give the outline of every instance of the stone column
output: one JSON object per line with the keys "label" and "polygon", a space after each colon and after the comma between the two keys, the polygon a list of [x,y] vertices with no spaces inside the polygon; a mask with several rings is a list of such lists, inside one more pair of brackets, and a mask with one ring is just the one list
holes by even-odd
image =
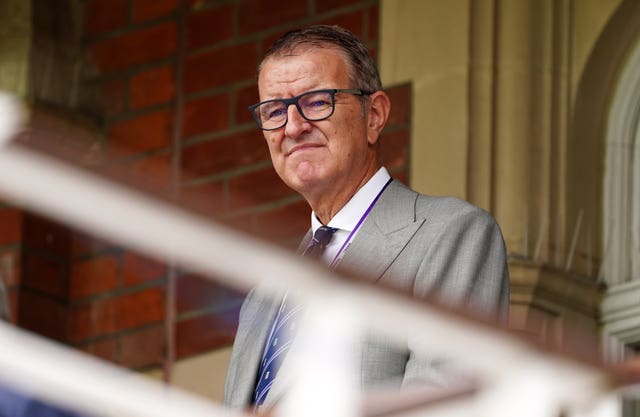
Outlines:
{"label": "stone column", "polygon": [[22,97],[26,96],[27,86],[31,30],[31,2],[22,0],[3,0],[0,5],[0,90],[8,91]]}

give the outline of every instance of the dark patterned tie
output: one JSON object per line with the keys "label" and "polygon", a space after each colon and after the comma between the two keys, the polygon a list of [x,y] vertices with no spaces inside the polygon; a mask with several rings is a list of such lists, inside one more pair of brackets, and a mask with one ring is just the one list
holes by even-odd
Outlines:
{"label": "dark patterned tie", "polygon": [[[290,347],[292,341],[297,319],[297,313],[301,310],[302,306],[296,303],[288,297],[285,298],[276,317],[273,329],[268,339],[265,353],[259,369],[257,382],[254,394],[254,404],[256,408],[262,405],[272,385],[276,375],[284,358]],[[314,234],[310,244],[303,253],[304,256],[316,258],[320,257],[331,240],[334,234],[337,229],[325,226],[321,226]]]}
{"label": "dark patterned tie", "polygon": [[322,226],[317,229],[312,238],[311,244],[307,247],[303,253],[303,256],[314,258],[319,258],[322,254],[332,238],[337,229],[326,226]]}

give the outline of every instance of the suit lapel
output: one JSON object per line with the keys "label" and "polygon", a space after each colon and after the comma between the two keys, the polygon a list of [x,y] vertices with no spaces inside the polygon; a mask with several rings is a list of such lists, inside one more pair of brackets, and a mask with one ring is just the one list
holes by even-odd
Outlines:
{"label": "suit lapel", "polygon": [[233,393],[232,404],[243,406],[252,403],[258,370],[261,362],[265,344],[281,301],[281,297],[275,296],[271,293],[266,293],[259,288],[255,288],[249,295],[242,309],[246,311],[245,316],[249,316],[244,323],[240,324],[235,342],[234,351],[238,352],[238,356],[230,362],[234,365],[227,371],[234,374],[233,385],[229,391]]}
{"label": "suit lapel", "polygon": [[346,249],[339,265],[340,269],[360,273],[365,272],[373,279],[378,280],[384,274],[425,221],[424,219],[416,219],[415,210],[415,204],[418,194],[407,188],[397,181],[393,181],[385,190],[352,241]]}

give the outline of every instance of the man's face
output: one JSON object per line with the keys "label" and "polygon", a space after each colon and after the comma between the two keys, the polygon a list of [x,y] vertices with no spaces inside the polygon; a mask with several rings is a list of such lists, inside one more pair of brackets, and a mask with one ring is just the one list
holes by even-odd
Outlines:
{"label": "man's face", "polygon": [[[355,191],[361,184],[363,179],[377,163],[374,144],[378,137],[369,141],[367,127],[368,112],[363,112],[361,101],[356,95],[337,93],[335,97],[335,110],[332,116],[325,120],[312,122],[304,119],[293,104],[288,109],[288,123],[283,127],[273,131],[264,131],[275,170],[286,184],[307,198]],[[312,90],[353,88],[349,81],[349,69],[343,54],[332,48],[314,48],[297,52],[293,55],[272,57],[265,62],[259,76],[258,87],[261,101],[280,98],[289,98]]]}

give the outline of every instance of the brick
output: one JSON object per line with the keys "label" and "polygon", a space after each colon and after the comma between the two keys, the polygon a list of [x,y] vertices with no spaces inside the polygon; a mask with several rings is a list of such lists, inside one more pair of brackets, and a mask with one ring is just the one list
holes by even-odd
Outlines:
{"label": "brick", "polygon": [[161,154],[139,159],[131,163],[130,168],[132,184],[146,190],[160,192],[167,191],[171,188],[172,181],[171,158],[171,154]]}
{"label": "brick", "polygon": [[269,29],[287,22],[298,20],[307,16],[307,0],[290,0],[286,3],[286,7],[274,7],[273,3],[262,0],[241,0],[239,4],[239,33],[243,35]]}
{"label": "brick", "polygon": [[311,210],[306,201],[300,201],[260,213],[256,215],[256,228],[255,232],[260,236],[275,244],[283,244],[300,241],[304,236],[310,226],[310,214]]}
{"label": "brick", "polygon": [[173,113],[169,110],[161,110],[118,123],[112,126],[109,133],[109,142],[108,147],[110,152],[117,155],[131,154],[168,147],[171,142],[171,133]]}
{"label": "brick", "polygon": [[410,122],[411,112],[411,84],[405,84],[400,86],[396,86],[386,89],[386,91],[390,98],[391,102],[391,112],[387,124],[389,126],[396,124],[407,124]]}
{"label": "brick", "polygon": [[270,160],[268,149],[260,132],[256,130],[249,131],[210,141],[197,144],[183,149],[182,155],[183,179],[197,178],[256,163]]}
{"label": "brick", "polygon": [[260,45],[261,45],[261,49],[262,53],[260,57],[261,58],[268,49],[268,48],[272,46],[275,41],[277,40],[287,32],[287,30],[283,30],[272,34],[264,38],[263,39]]}
{"label": "brick", "polygon": [[245,234],[257,235],[256,228],[256,217],[255,213],[246,213],[239,215],[233,213],[223,219],[225,226]]}
{"label": "brick", "polygon": [[315,2],[316,4],[316,12],[322,13],[347,6],[352,6],[358,4],[365,4],[369,2],[361,0],[320,0]]}
{"label": "brick", "polygon": [[251,172],[229,179],[229,203],[231,209],[239,209],[266,203],[296,194],[294,191],[285,185],[272,167],[268,167],[257,171]]}
{"label": "brick", "polygon": [[186,0],[186,4],[188,8],[195,10],[198,10],[203,8],[212,3],[219,2],[219,0]]}
{"label": "brick", "polygon": [[99,300],[92,303],[75,306],[73,311],[70,328],[70,337],[71,341],[79,342],[88,338],[111,334],[123,330],[161,322],[164,318],[165,311],[164,302],[164,291],[159,288],[150,288],[133,293]]}
{"label": "brick", "polygon": [[27,142],[30,147],[66,159],[70,159],[81,166],[91,168],[95,165],[96,160],[100,158],[100,146],[101,138],[97,121],[86,116],[57,108],[53,109],[35,108],[29,117],[28,128],[17,140]]}
{"label": "brick", "polygon": [[[125,159],[118,159],[115,157],[126,155],[126,152],[133,153],[129,150],[125,149],[119,149],[114,146],[110,150],[109,158],[110,158],[108,163],[104,164],[104,174],[111,180],[117,182],[128,184],[131,182],[131,162],[129,158]],[[139,155],[140,159],[145,155]]]}
{"label": "brick", "polygon": [[130,84],[129,103],[130,109],[136,109],[164,103],[170,101],[175,97],[176,91],[174,69],[168,65],[153,68],[137,74],[131,77]]}
{"label": "brick", "polygon": [[376,4],[369,9],[368,13],[368,17],[369,21],[368,22],[369,26],[368,35],[368,39],[373,42],[378,43],[379,33],[379,6]]}
{"label": "brick", "polygon": [[117,342],[114,338],[110,338],[110,339],[94,342],[88,344],[79,348],[84,352],[99,358],[105,360],[112,362],[116,362],[117,358]]}
{"label": "brick", "polygon": [[377,48],[373,47],[375,48],[369,48],[369,52],[375,62],[379,61],[378,60],[378,52]]}
{"label": "brick", "polygon": [[219,182],[210,182],[194,185],[190,185],[181,189],[182,200],[189,208],[203,215],[208,217],[222,212],[225,206],[225,193],[223,183]]}
{"label": "brick", "polygon": [[9,319],[12,324],[17,324],[19,308],[19,299],[20,293],[19,288],[12,288],[7,290],[7,295],[9,306],[8,312],[9,314]]}
{"label": "brick", "polygon": [[169,14],[176,10],[180,0],[133,0],[132,7],[132,17],[134,22],[139,23],[158,18]]}
{"label": "brick", "polygon": [[254,78],[258,60],[257,52],[255,43],[246,43],[244,44],[222,48],[209,52],[190,56],[186,59],[185,66],[185,90],[189,93],[209,88],[217,87],[235,82],[250,80]]}
{"label": "brick", "polygon": [[259,100],[257,85],[253,84],[249,86],[236,91],[236,100],[235,123],[239,124],[248,123],[253,123],[253,119],[248,109],[248,107],[260,101]]}
{"label": "brick", "polygon": [[226,94],[199,98],[186,102],[184,108],[184,113],[183,136],[187,137],[199,134],[221,130],[227,128],[229,123],[229,96]]}
{"label": "brick", "polygon": [[215,306],[227,305],[231,304],[240,303],[244,296],[223,285],[215,283],[203,277],[195,275],[182,275],[176,281],[176,309],[179,314],[193,311],[210,309]]}
{"label": "brick", "polygon": [[92,0],[86,3],[85,10],[85,33],[90,36],[106,32],[126,26],[128,19],[128,0]]}
{"label": "brick", "polygon": [[28,213],[24,213],[23,222],[23,244],[30,247],[38,249],[49,254],[65,258],[68,256],[70,248],[70,230],[64,226],[44,218]]}
{"label": "brick", "polygon": [[156,261],[136,253],[130,252],[126,252],[123,256],[122,261],[123,263],[122,278],[124,286],[131,286],[158,279],[164,277],[167,269],[165,264]]}
{"label": "brick", "polygon": [[82,257],[100,252],[104,252],[114,247],[109,243],[78,231],[73,231],[70,238],[71,242],[71,251],[73,258]]}
{"label": "brick", "polygon": [[119,360],[120,364],[126,367],[135,369],[162,364],[164,360],[165,346],[165,334],[163,325],[158,325],[148,328],[138,330],[130,334],[121,336],[120,341],[120,351]]}
{"label": "brick", "polygon": [[365,14],[363,10],[357,10],[357,11],[345,14],[334,16],[328,19],[322,20],[317,23],[322,24],[338,25],[349,30],[356,36],[363,41],[365,36],[364,29]]}
{"label": "brick", "polygon": [[21,289],[19,296],[19,308],[17,314],[17,321],[18,325],[26,329],[50,338],[61,341],[66,341],[66,331],[68,319],[68,309],[63,303],[56,300],[45,295],[36,293],[27,289]]}
{"label": "brick", "polygon": [[19,284],[21,280],[21,250],[15,249],[0,254],[0,277],[4,280],[6,289]]}
{"label": "brick", "polygon": [[212,313],[203,316],[182,320],[176,324],[175,345],[176,343],[176,354],[177,358],[182,358],[225,346],[231,344],[234,338],[237,327],[239,310],[239,305],[222,312]]}
{"label": "brick", "polygon": [[29,288],[38,290],[52,296],[61,298],[67,296],[67,266],[63,261],[47,258],[41,255],[29,252],[25,252],[23,256],[24,267],[22,281],[23,286],[27,286]]}
{"label": "brick", "polygon": [[80,298],[90,296],[118,288],[119,282],[119,260],[118,255],[111,254],[100,256],[74,263],[71,269],[70,286],[69,293],[72,298]]}
{"label": "brick", "polygon": [[0,208],[0,246],[18,243],[22,240],[22,211],[17,208]]}
{"label": "brick", "polygon": [[410,136],[408,128],[395,131],[391,133],[383,133],[380,138],[381,142],[381,162],[387,169],[392,170],[399,168],[408,166],[409,160],[409,138]]}
{"label": "brick", "polygon": [[234,9],[233,5],[224,5],[222,6],[199,11],[188,15],[186,21],[186,45],[188,49],[196,48],[217,43],[226,40],[231,39],[233,35],[233,21],[234,23],[233,13]]}
{"label": "brick", "polygon": [[122,113],[125,109],[126,104],[127,84],[126,80],[118,79],[84,82],[78,92],[78,107],[80,107],[90,114],[98,114],[102,116],[113,116]]}
{"label": "brick", "polygon": [[175,52],[177,45],[177,31],[174,23],[168,22],[112,38],[96,43],[90,47],[90,55],[93,59],[93,63],[101,70],[106,73],[120,71],[133,66],[154,61],[167,57]]}
{"label": "brick", "polygon": [[102,99],[102,106],[107,115],[113,116],[122,113],[126,108],[127,84],[125,80],[121,79],[114,79],[102,83],[101,90],[103,92]]}

